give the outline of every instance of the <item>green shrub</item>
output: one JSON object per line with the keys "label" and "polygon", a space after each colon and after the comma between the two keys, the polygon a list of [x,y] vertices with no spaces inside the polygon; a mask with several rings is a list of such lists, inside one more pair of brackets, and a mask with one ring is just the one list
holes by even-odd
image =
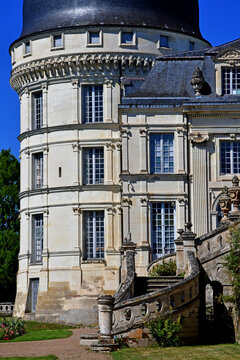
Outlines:
{"label": "green shrub", "polygon": [[177,267],[176,265],[176,261],[171,260],[168,262],[163,261],[163,263],[157,265],[151,270],[150,275],[154,277],[163,276],[175,276],[176,274]]}
{"label": "green shrub", "polygon": [[10,340],[22,335],[25,333],[25,322],[20,319],[8,318],[4,318],[4,319],[0,321],[0,340]]}
{"label": "green shrub", "polygon": [[176,321],[172,320],[171,317],[167,318],[168,319],[158,318],[153,320],[148,323],[148,326],[153,336],[157,341],[159,346],[162,347],[174,347],[179,346],[183,343],[182,342],[179,336],[180,330],[181,332],[182,327],[180,323],[181,319],[180,315]]}

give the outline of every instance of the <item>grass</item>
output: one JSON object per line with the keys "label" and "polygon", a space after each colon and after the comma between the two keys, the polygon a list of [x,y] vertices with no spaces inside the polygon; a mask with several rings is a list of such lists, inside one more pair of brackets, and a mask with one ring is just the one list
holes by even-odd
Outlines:
{"label": "grass", "polygon": [[112,354],[114,360],[180,360],[236,360],[240,360],[240,345],[230,344],[223,344],[219,345],[195,346],[178,347],[174,348],[161,348],[157,347],[141,348],[123,348],[117,351]]}
{"label": "grass", "polygon": [[49,356],[39,357],[4,357],[0,357],[1,360],[55,360],[58,358],[54,355],[47,355]]}
{"label": "grass", "polygon": [[69,330],[73,328],[73,327],[65,325],[59,324],[44,323],[40,323],[35,321],[28,321],[30,322],[26,322],[26,334],[23,335],[15,338],[15,339],[8,341],[0,341],[2,343],[30,341],[48,340],[53,339],[67,338],[71,336],[73,331]]}

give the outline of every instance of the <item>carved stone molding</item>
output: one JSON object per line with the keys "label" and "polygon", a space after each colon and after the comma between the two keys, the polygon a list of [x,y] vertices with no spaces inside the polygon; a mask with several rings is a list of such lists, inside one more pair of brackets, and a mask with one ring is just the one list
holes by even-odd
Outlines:
{"label": "carved stone molding", "polygon": [[222,53],[217,59],[218,61],[225,62],[231,65],[239,65],[240,63],[240,52],[234,49],[226,51],[223,55]]}
{"label": "carved stone molding", "polygon": [[132,200],[129,198],[123,198],[122,201],[122,205],[126,207],[127,206],[131,206],[132,204]]}
{"label": "carved stone molding", "polygon": [[106,146],[107,151],[111,151],[115,149],[115,144],[111,143],[107,143]]}
{"label": "carved stone molding", "polygon": [[209,139],[209,135],[205,133],[201,133],[199,132],[197,133],[191,133],[190,135],[191,143],[194,145],[202,144],[206,143]]}
{"label": "carved stone molding", "polygon": [[120,143],[116,143],[115,145],[117,150],[120,151],[121,151],[122,147],[122,144]]}
{"label": "carved stone molding", "polygon": [[143,128],[139,129],[139,131],[140,135],[144,137],[147,136],[148,130],[146,128]]}
{"label": "carved stone molding", "polygon": [[178,198],[178,203],[181,204],[186,204],[188,201],[188,199],[183,197],[179,197],[181,198]]}
{"label": "carved stone molding", "polygon": [[80,148],[81,148],[79,143],[77,142],[75,143],[73,143],[72,146],[73,150],[76,151],[80,150]]}
{"label": "carved stone molding", "polygon": [[82,74],[94,72],[95,77],[97,73],[102,74],[102,72],[118,72],[120,68],[126,70],[138,72],[143,71],[149,71],[153,64],[154,58],[148,56],[109,54],[81,54],[77,55],[65,55],[33,61],[19,66],[12,70],[10,82],[11,85],[14,90],[19,91],[25,86],[37,81],[43,80],[47,81],[47,79],[70,76],[81,76]]}
{"label": "carved stone molding", "polygon": [[120,130],[122,137],[129,137],[131,135],[131,131],[129,129],[125,128],[124,128]]}
{"label": "carved stone molding", "polygon": [[108,214],[109,215],[114,215],[116,212],[116,208],[113,206],[108,206],[107,208],[106,206],[106,210]]}
{"label": "carved stone molding", "polygon": [[49,209],[44,209],[43,214],[46,216],[50,215],[49,214]]}
{"label": "carved stone molding", "polygon": [[74,207],[72,208],[74,215],[80,215],[82,213],[82,209],[78,206],[79,207]]}

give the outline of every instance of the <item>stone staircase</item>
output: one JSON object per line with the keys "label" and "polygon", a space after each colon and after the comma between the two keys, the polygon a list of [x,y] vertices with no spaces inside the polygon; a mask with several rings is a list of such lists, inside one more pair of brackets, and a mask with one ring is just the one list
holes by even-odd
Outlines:
{"label": "stone staircase", "polygon": [[148,277],[147,280],[147,293],[150,293],[176,284],[180,281],[183,280],[183,277],[179,276],[162,276],[158,277]]}

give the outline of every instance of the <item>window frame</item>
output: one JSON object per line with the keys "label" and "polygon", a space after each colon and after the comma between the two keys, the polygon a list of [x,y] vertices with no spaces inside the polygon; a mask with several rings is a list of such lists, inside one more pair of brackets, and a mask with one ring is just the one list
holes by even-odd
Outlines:
{"label": "window frame", "polygon": [[[60,50],[65,48],[65,38],[64,33],[55,33],[50,36],[51,46],[51,51]],[[55,38],[61,36],[61,45],[59,46],[55,46]]]}
{"label": "window frame", "polygon": [[[221,94],[224,95],[235,95],[240,96],[240,66],[233,67],[231,66],[221,66]],[[227,85],[225,82],[227,79],[226,80],[226,75],[224,75],[224,71],[228,71],[230,72],[229,77],[230,82],[229,87],[229,93],[226,91]],[[239,90],[238,87],[238,79],[236,78],[235,77],[236,85],[236,90],[233,89],[234,84],[233,83],[233,72],[237,72],[238,70],[238,74],[234,76],[238,77],[239,76]],[[233,93],[233,91],[237,91],[235,92],[237,93]],[[238,90],[239,92],[238,94],[237,92]]]}
{"label": "window frame", "polygon": [[[122,47],[136,47],[137,43],[137,35],[135,31],[131,30],[127,31],[129,30],[121,30],[119,33],[119,46]],[[132,41],[133,42],[129,43],[122,42],[122,34],[124,34],[125,33],[131,33],[133,34]]]}
{"label": "window frame", "polygon": [[[38,130],[42,128],[43,126],[43,91],[41,90],[33,92],[32,91],[31,98],[31,115],[32,119],[31,122],[32,130]],[[37,96],[37,95],[41,95],[40,98],[40,106],[39,113],[40,115],[38,119],[38,112],[36,108],[38,105],[36,104]]]}
{"label": "window frame", "polygon": [[[104,146],[84,146],[82,149],[82,184],[85,185],[91,185],[89,186],[96,185],[104,185],[105,181],[105,151]],[[93,182],[91,183],[85,179],[89,179],[90,175],[85,173],[85,172],[87,168],[86,164],[86,160],[85,155],[86,157],[86,152],[92,150],[93,150],[92,169],[92,174]],[[99,160],[103,160],[103,166],[99,168],[99,175],[97,172],[98,162],[96,162],[96,150],[100,150],[98,149],[102,150],[102,159]],[[98,178],[102,179],[102,181],[98,182],[95,180]],[[102,172],[102,176],[98,176],[101,175]]]}
{"label": "window frame", "polygon": [[196,50],[195,49],[196,44],[195,41],[189,40],[189,49],[187,50],[192,51]]}
{"label": "window frame", "polygon": [[[44,218],[43,213],[35,213],[37,214],[32,214],[31,219],[32,226],[31,237],[32,241],[31,242],[31,264],[42,264],[43,245],[44,239]],[[36,235],[36,231],[37,227],[36,224],[38,220],[41,224],[38,226],[40,234],[39,238]],[[40,245],[40,250],[39,248]]]}
{"label": "window frame", "polygon": [[[238,174],[240,174],[240,140],[236,140],[223,139],[219,140],[219,170],[220,176],[224,176],[222,177],[228,176],[232,176]],[[223,172],[222,169],[222,147],[223,143],[229,143],[230,147],[230,172]],[[238,143],[239,151],[239,156],[236,156],[236,159],[238,163],[238,172],[234,172],[234,161],[233,148],[235,143]],[[226,161],[225,163],[225,169],[226,167]]]}
{"label": "window frame", "polygon": [[[169,36],[168,35],[160,34],[159,44],[159,48],[164,48],[169,49],[170,48],[169,43]],[[162,39],[164,39],[162,38],[167,39],[167,46],[162,45],[161,40]]]}
{"label": "window frame", "polygon": [[[90,30],[92,31],[87,31],[87,47],[102,47],[103,45],[103,31],[101,30]],[[97,43],[92,43],[91,40],[91,34],[94,33],[99,33],[99,42]]]}
{"label": "window frame", "polygon": [[[83,211],[83,222],[82,220],[83,226],[82,230],[83,232],[83,260],[86,261],[104,261],[105,259],[106,241],[105,237],[106,223],[105,225],[106,218],[104,209],[92,210],[87,210],[87,209]],[[97,234],[96,230],[97,224],[97,216],[96,218],[97,213],[101,213],[102,217],[103,218],[99,220],[103,223],[99,226],[103,226],[103,240],[100,239],[100,255],[101,256],[97,257],[97,241],[99,241],[97,238]],[[86,216],[90,214],[91,212],[93,216],[93,221],[92,242],[92,255],[88,256],[91,251],[89,252],[90,247],[89,244],[91,241],[91,239],[87,238],[88,225],[86,224],[87,220]],[[102,250],[102,245],[101,241],[103,241],[103,248]]]}
{"label": "window frame", "polygon": [[[23,56],[24,58],[32,55],[32,40],[27,40],[23,42]],[[29,50],[27,53],[27,46],[29,43]]]}
{"label": "window frame", "polygon": [[[30,278],[29,281],[28,294],[26,310],[25,312],[28,313],[36,313],[37,303],[38,298],[39,288],[40,279],[38,278]],[[34,283],[37,284],[37,291],[35,291],[36,296],[34,296],[33,285]]]}
{"label": "window frame", "polygon": [[[175,247],[176,231],[176,201],[171,201],[170,199],[167,201],[163,201],[162,199],[158,199],[155,201],[151,201],[150,204],[150,220],[151,248],[151,256],[152,260],[156,259],[158,258],[175,252],[176,246]],[[161,213],[164,209],[164,213],[162,217],[161,215],[161,230],[160,230],[162,238],[161,242],[162,244],[162,252],[155,255],[153,250],[155,241],[154,240],[154,236],[153,221],[154,223],[153,214],[153,206],[157,205],[158,204],[159,204],[161,208]],[[171,209],[173,209],[173,219],[174,223],[173,228],[173,233],[172,240],[170,237],[170,245],[173,245],[172,252],[171,250],[171,246],[170,246],[170,250],[168,253],[165,248],[166,246],[166,224],[164,224],[166,219],[166,207],[165,209],[166,203],[168,206],[169,204]]]}
{"label": "window frame", "polygon": [[[156,175],[159,174],[174,174],[176,171],[176,167],[175,160],[176,162],[175,155],[175,132],[163,131],[161,132],[150,132],[149,135],[149,149],[148,147],[149,153],[148,161],[149,167],[148,165],[149,173],[150,174]],[[160,136],[162,137],[166,135],[172,135],[173,144],[172,148],[173,154],[173,171],[169,172],[164,172],[164,164],[163,160],[161,161],[162,167],[162,171],[160,172],[152,171],[153,166],[152,165],[153,158],[152,157],[152,145],[151,138],[154,136]],[[163,145],[161,151],[163,158]]]}
{"label": "window frame", "polygon": [[[104,123],[104,85],[101,83],[97,83],[95,84],[83,84],[81,87],[81,96],[82,100],[81,105],[82,103],[82,123],[85,124],[89,124]],[[96,98],[95,91],[96,93],[96,87],[101,87],[102,92],[100,102],[101,102],[100,107],[96,112]],[[88,106],[86,102],[87,100],[86,89],[92,87],[92,100],[91,98],[92,103],[92,107],[88,109],[87,108],[87,105]],[[91,111],[92,113],[92,121],[85,121],[87,120],[85,119],[90,118]],[[100,114],[96,118],[97,111],[98,111]],[[87,110],[89,111],[89,113],[86,117],[86,114]],[[96,119],[100,119],[98,120],[96,122]],[[101,106],[102,106],[102,110],[101,111]]]}
{"label": "window frame", "polygon": [[[40,151],[32,154],[32,189],[35,190],[41,190],[43,187],[44,172],[43,165],[43,153],[44,152]],[[38,176],[37,172],[40,171],[39,178],[41,179],[39,182],[39,186],[37,183]],[[40,165],[37,164],[37,162],[38,160]],[[39,158],[39,159],[37,158],[38,156]]]}

